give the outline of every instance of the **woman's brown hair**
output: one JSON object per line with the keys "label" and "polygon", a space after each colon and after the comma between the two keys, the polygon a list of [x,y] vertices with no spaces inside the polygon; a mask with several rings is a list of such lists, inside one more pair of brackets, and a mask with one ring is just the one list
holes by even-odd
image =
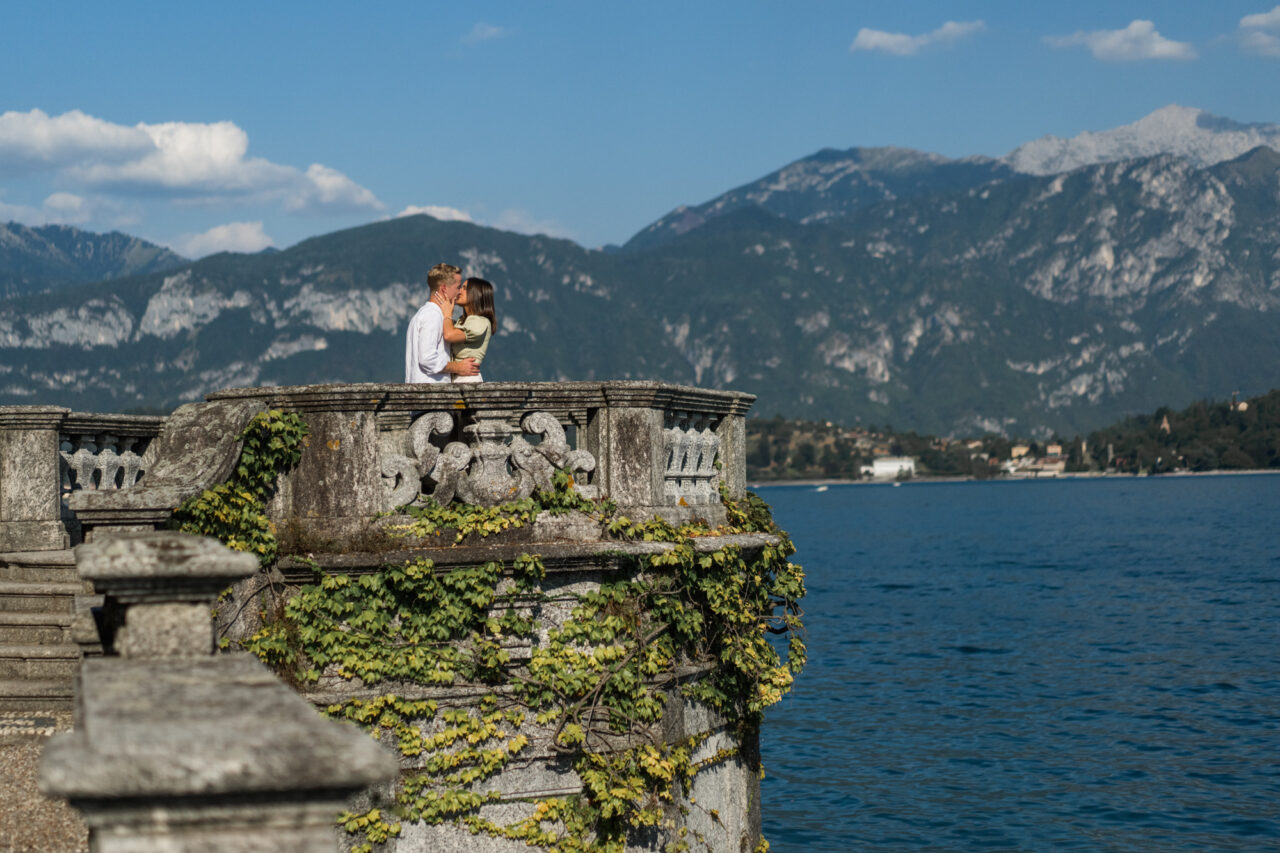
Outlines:
{"label": "woman's brown hair", "polygon": [[494,309],[493,286],[489,281],[479,278],[470,278],[465,281],[463,286],[467,289],[467,302],[464,309],[467,314],[476,314],[484,317],[489,321],[492,335],[497,333],[496,313]]}

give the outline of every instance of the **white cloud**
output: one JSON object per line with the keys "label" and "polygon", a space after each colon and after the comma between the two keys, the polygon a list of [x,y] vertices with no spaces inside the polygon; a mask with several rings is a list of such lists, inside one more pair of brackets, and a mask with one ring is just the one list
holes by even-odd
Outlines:
{"label": "white cloud", "polygon": [[66,224],[82,224],[92,219],[93,213],[91,204],[85,198],[66,192],[55,192],[45,199],[43,206],[49,222],[56,222]]}
{"label": "white cloud", "polygon": [[1273,29],[1280,30],[1280,4],[1269,11],[1248,15],[1242,18],[1239,25],[1243,29]]}
{"label": "white cloud", "polygon": [[511,31],[507,28],[482,22],[478,22],[463,40],[465,44],[471,45],[502,38],[510,35]]}
{"label": "white cloud", "polygon": [[0,116],[0,168],[25,172],[53,170],[60,179],[104,191],[130,195],[165,195],[190,199],[279,200],[291,211],[384,209],[374,194],[334,169],[315,163],[305,171],[248,155],[249,135],[232,122],[139,124],[131,128],[98,119],[75,110],[52,118],[38,109],[25,113],[7,112]]}
{"label": "white cloud", "polygon": [[1254,31],[1243,35],[1240,46],[1247,52],[1259,55],[1273,57],[1280,57],[1280,37],[1260,31]]}
{"label": "white cloud", "polygon": [[1280,4],[1270,11],[1244,16],[1240,22],[1240,39],[1241,47],[1245,52],[1264,56],[1280,58]]}
{"label": "white cloud", "polygon": [[465,211],[455,208],[445,206],[431,205],[420,206],[416,205],[408,205],[395,216],[397,218],[421,214],[425,214],[440,221],[452,221],[473,222],[471,215]]}
{"label": "white cloud", "polygon": [[54,118],[37,108],[25,113],[10,111],[0,114],[0,166],[20,169],[51,168],[74,165],[89,158],[102,162],[119,162],[146,154],[154,145],[148,135],[139,127],[130,128],[104,121],[75,109]]}
{"label": "white cloud", "polygon": [[303,211],[322,210],[326,211],[372,209],[381,210],[386,208],[372,192],[356,183],[340,172],[317,163],[309,166],[302,181],[298,183],[287,193],[285,207],[292,211]]}
{"label": "white cloud", "polygon": [[1165,38],[1156,30],[1152,21],[1135,19],[1124,29],[1116,30],[1080,31],[1068,36],[1048,36],[1045,41],[1055,47],[1068,47],[1082,45],[1088,48],[1096,59],[1108,61],[1130,61],[1156,59],[1165,60],[1194,60],[1198,55],[1190,43],[1173,41]]}
{"label": "white cloud", "polygon": [[526,210],[514,208],[505,209],[495,217],[485,217],[475,218],[468,212],[457,208],[434,205],[408,205],[395,218],[420,214],[425,214],[442,221],[458,221],[472,223],[488,227],[530,235],[539,234],[570,239],[577,239],[572,231],[556,221],[538,217]]}
{"label": "white cloud", "polygon": [[529,212],[521,209],[506,209],[499,214],[492,224],[494,228],[530,235],[539,234],[570,239],[574,239],[574,234],[568,229],[554,220],[537,218]]}
{"label": "white cloud", "polygon": [[46,224],[46,219],[42,211],[36,208],[19,204],[15,205],[0,201],[0,224],[11,221],[33,226]]}
{"label": "white cloud", "polygon": [[257,252],[276,244],[265,232],[261,221],[253,222],[234,222],[214,227],[203,233],[182,235],[171,243],[172,248],[189,258],[197,258],[223,251],[247,253]]}
{"label": "white cloud", "polygon": [[865,28],[860,29],[850,47],[850,52],[867,51],[876,51],[899,56],[912,56],[927,47],[938,44],[948,44],[965,37],[985,30],[987,25],[981,20],[962,22],[948,21],[939,27],[927,33],[916,35],[889,32]]}
{"label": "white cloud", "polygon": [[16,205],[0,202],[0,221],[13,220],[31,226],[54,224],[81,225],[92,219],[104,207],[101,203],[66,192],[55,192],[46,198],[39,208],[27,205]]}

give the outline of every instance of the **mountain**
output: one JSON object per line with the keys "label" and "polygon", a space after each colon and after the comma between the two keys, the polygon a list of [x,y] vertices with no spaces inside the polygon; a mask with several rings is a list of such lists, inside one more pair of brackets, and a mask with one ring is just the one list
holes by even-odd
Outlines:
{"label": "mountain", "polygon": [[1261,145],[1280,150],[1280,124],[1241,124],[1194,108],[1168,105],[1129,125],[1101,132],[1085,132],[1068,140],[1048,135],[1020,146],[1000,160],[978,157],[953,160],[939,155],[902,148],[853,148],[841,151],[828,148],[794,162],[766,176],[697,205],[681,205],[634,235],[623,248],[629,250],[652,248],[694,230],[714,218],[746,206],[756,206],[803,224],[826,222],[886,202],[975,187],[994,180],[1011,178],[1018,173],[1043,176],[1064,173],[1083,166],[1168,154],[1187,159],[1191,164],[1203,167],[1234,159]]}
{"label": "mountain", "polygon": [[954,160],[902,149],[825,150],[646,229],[624,247],[596,252],[568,242],[416,215],[317,237],[280,252],[215,256],[174,268],[0,299],[0,403],[47,402],[100,411],[168,407],[232,385],[400,380],[404,326],[426,296],[425,271],[438,260],[451,260],[497,284],[499,327],[483,372],[488,380],[651,378],[757,393],[757,414],[880,425],[946,435],[992,432],[1037,436],[1085,433],[1130,414],[1241,392],[1262,394],[1280,383],[1280,154],[1265,146],[1207,165],[1167,151],[1038,176],[989,159]]}
{"label": "mountain", "polygon": [[0,296],[29,293],[72,284],[81,284],[170,269],[186,263],[186,259],[167,249],[118,232],[97,234],[62,225],[31,227],[11,222],[0,226]]}
{"label": "mountain", "polygon": [[1131,124],[1100,132],[1084,132],[1070,139],[1048,136],[1023,144],[1003,158],[1003,162],[1016,171],[1036,175],[1058,174],[1084,166],[1163,154],[1174,154],[1202,167],[1237,158],[1249,150],[1262,146],[1280,149],[1280,124],[1244,124],[1210,114],[1200,109],[1171,105],[1158,110]]}
{"label": "mountain", "polygon": [[498,328],[484,370],[487,380],[650,378],[756,392],[758,414],[877,424],[940,434],[1087,432],[1130,414],[1230,393],[1260,393],[1280,383],[1280,153],[1263,147],[1203,170],[1171,154],[1092,166],[1053,176],[1010,175],[975,186],[882,201],[806,225],[753,204],[736,208],[651,248],[605,253],[558,240],[415,216],[325,235],[274,254],[215,256],[170,271],[0,301],[0,402],[52,402],[95,411],[169,406],[233,385],[400,380],[405,323],[426,296],[425,269],[444,258],[499,287]]}
{"label": "mountain", "polygon": [[805,225],[842,217],[880,202],[953,189],[964,189],[1013,174],[1010,168],[994,160],[976,157],[957,160],[904,148],[879,148],[825,149],[698,206],[680,206],[633,236],[623,247],[628,250],[651,248],[686,233],[721,215],[752,205]]}
{"label": "mountain", "polygon": [[602,280],[601,254],[563,240],[519,235],[459,222],[440,222],[420,214],[313,238],[276,254],[217,254],[174,270],[0,301],[0,401],[54,400],[81,409],[164,408],[201,397],[212,389],[240,385],[351,381],[400,381],[403,377],[403,341],[406,322],[426,298],[425,272],[442,258],[465,265],[470,273],[492,278],[499,287],[499,333],[489,351],[502,354],[484,365],[488,378],[622,378],[646,376],[689,376],[677,369],[678,356],[666,349],[651,350],[648,342],[660,332],[657,320],[622,322],[631,306],[612,291],[619,282]]}

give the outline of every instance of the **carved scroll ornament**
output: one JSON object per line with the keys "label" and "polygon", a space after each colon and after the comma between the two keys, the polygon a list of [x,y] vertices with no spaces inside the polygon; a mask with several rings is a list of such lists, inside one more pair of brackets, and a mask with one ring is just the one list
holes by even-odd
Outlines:
{"label": "carved scroll ornament", "polygon": [[[527,498],[536,490],[552,490],[554,473],[567,468],[574,477],[574,489],[585,497],[597,497],[597,488],[585,482],[597,463],[588,451],[570,449],[559,421],[549,412],[529,412],[523,417],[519,431],[501,419],[483,419],[462,429],[465,441],[451,441],[441,451],[430,440],[432,435],[452,432],[453,420],[448,412],[429,412],[411,423],[409,433],[413,456],[384,452],[382,466],[385,489],[385,506],[390,509],[407,504],[417,497],[421,478],[428,478],[433,485],[429,496],[443,506],[456,498],[466,503],[487,506]],[[527,439],[526,435],[540,437],[536,443]]]}

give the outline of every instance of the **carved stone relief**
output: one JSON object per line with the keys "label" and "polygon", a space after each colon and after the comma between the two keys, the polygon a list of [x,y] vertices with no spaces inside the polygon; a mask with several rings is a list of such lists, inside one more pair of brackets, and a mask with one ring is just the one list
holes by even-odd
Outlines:
{"label": "carved stone relief", "polygon": [[570,449],[564,431],[554,414],[531,411],[524,416],[519,430],[500,419],[483,419],[462,428],[463,441],[451,441],[441,450],[429,441],[433,435],[451,433],[454,423],[449,412],[430,412],[413,421],[408,431],[412,457],[386,443],[382,449],[382,472],[387,510],[409,503],[416,497],[423,478],[431,481],[430,497],[443,506],[456,498],[470,504],[489,506],[530,497],[536,489],[551,490],[555,471],[567,468],[574,476],[576,491],[587,497],[597,497],[598,489],[586,482],[597,463],[588,451]]}

